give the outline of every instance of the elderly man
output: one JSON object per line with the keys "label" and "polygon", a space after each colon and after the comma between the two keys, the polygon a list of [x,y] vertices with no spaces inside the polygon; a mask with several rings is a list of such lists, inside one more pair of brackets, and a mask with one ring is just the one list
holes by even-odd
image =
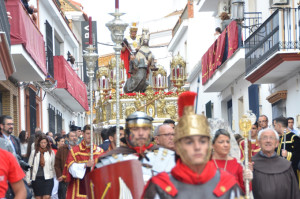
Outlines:
{"label": "elderly man", "polygon": [[[297,173],[298,168],[298,164],[300,160],[300,138],[295,134],[290,131],[289,130],[287,126],[288,126],[288,121],[286,118],[282,117],[277,117],[279,118],[274,119],[275,129],[278,133],[280,137],[279,138],[279,144],[276,150],[277,154],[278,155],[283,157],[290,161],[291,161],[292,167],[297,178],[298,183],[299,181],[299,177]],[[287,133],[286,134],[286,135],[283,134]],[[285,149],[284,147],[285,144]]]}
{"label": "elderly man", "polygon": [[253,194],[255,199],[293,199],[300,198],[300,194],[297,181],[291,164],[288,160],[282,158],[276,154],[275,149],[279,144],[279,137],[277,133],[272,129],[264,129],[259,132],[258,137],[259,144],[262,150],[252,158],[254,163],[253,174],[253,179],[252,183],[253,187]]}
{"label": "elderly man", "polygon": [[178,101],[178,109],[180,118],[175,130],[175,148],[176,152],[179,156],[176,165],[172,170],[170,174],[163,172],[151,178],[145,189],[143,197],[148,199],[157,198],[171,199],[172,198],[187,198],[191,199],[196,198],[207,198],[211,199],[218,198],[239,198],[239,189],[235,177],[223,170],[217,169],[212,161],[209,161],[211,155],[210,132],[208,123],[206,117],[202,115],[196,115],[194,112],[193,103],[197,93],[189,92],[185,92],[180,95]]}
{"label": "elderly man", "polygon": [[101,158],[96,166],[97,168],[121,161],[128,160],[136,159],[140,160],[142,164],[143,175],[145,183],[154,174],[164,171],[170,171],[175,164],[174,151],[169,150],[164,148],[159,148],[158,146],[151,143],[152,137],[152,120],[154,119],[143,112],[135,112],[127,117],[126,120],[125,136],[127,145],[126,146],[122,146],[108,152],[104,155],[99,158]]}
{"label": "elderly man", "polygon": [[164,124],[157,126],[154,133],[154,137],[155,143],[165,148],[172,150],[174,150],[174,134],[175,136],[174,129],[168,124]]}
{"label": "elderly man", "polygon": [[258,119],[258,123],[259,127],[258,130],[259,130],[263,129],[268,128],[268,117],[265,115],[260,115]]}

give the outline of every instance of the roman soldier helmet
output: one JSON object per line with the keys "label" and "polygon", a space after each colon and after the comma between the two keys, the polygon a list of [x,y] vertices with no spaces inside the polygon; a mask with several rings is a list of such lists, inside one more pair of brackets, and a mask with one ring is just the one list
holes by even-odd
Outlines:
{"label": "roman soldier helmet", "polygon": [[[194,92],[186,91],[188,92],[184,92],[179,96],[178,101],[178,111],[179,119],[178,123],[175,128],[175,135],[174,139],[175,145],[183,138],[196,135],[205,136],[209,138],[210,140],[210,130],[209,125],[207,119],[204,115],[199,115],[195,114],[194,108],[194,104],[195,98],[198,95]],[[207,161],[208,161],[210,157],[211,145],[210,143],[207,157]],[[180,148],[178,152],[180,156]]]}
{"label": "roman soldier helmet", "polygon": [[[127,143],[131,144],[130,139],[130,128],[139,127],[150,127],[152,130],[152,124],[153,118],[149,116],[146,113],[138,111],[133,113],[126,118],[125,135],[127,142]],[[151,141],[152,135],[150,135],[150,137],[149,144]]]}
{"label": "roman soldier helmet", "polygon": [[137,22],[132,22],[132,24],[130,28],[130,31],[137,31],[138,30],[137,26]]}

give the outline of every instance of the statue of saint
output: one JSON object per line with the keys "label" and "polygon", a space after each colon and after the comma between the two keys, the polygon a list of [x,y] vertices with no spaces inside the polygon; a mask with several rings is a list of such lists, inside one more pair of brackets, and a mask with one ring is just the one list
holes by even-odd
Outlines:
{"label": "statue of saint", "polygon": [[144,92],[149,84],[146,80],[150,71],[149,69],[153,70],[154,68],[155,70],[154,57],[151,51],[150,52],[149,44],[150,34],[148,29],[143,29],[143,31],[141,39],[141,46],[135,56],[131,56],[129,66],[129,72],[131,76],[126,82],[124,88],[124,92],[127,93],[140,92]]}

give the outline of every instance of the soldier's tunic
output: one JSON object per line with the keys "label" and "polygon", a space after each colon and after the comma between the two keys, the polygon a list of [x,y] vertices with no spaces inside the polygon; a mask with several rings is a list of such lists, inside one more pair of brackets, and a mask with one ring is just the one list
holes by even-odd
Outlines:
{"label": "soldier's tunic", "polygon": [[164,171],[169,173],[175,165],[175,152],[164,148],[160,148],[156,145],[150,144],[149,146],[142,149],[139,147],[129,148],[131,147],[120,147],[116,149],[110,151],[103,156],[99,157],[101,158],[96,166],[97,168],[122,161],[138,159],[141,161],[143,174],[144,182],[147,182],[152,176]]}
{"label": "soldier's tunic", "polygon": [[[70,170],[69,170],[73,163],[87,163],[90,158],[90,146],[86,146],[86,144],[84,140],[79,144],[79,145],[75,146],[70,150],[65,166],[63,173],[63,177],[66,178],[66,182],[69,182],[68,188],[67,190],[66,199],[83,199],[87,198],[85,189],[85,185],[84,178],[83,179],[75,178],[71,175]],[[94,145],[93,147],[94,161],[97,162],[100,155],[104,152],[101,148]],[[87,168],[84,177],[89,172],[90,172],[89,168]]]}
{"label": "soldier's tunic", "polygon": [[[286,149],[288,152],[288,154],[286,158],[287,160],[291,161],[292,167],[298,182],[299,184],[300,176],[298,169],[298,164],[300,160],[300,138],[295,134],[289,131],[289,132],[286,133]],[[284,136],[280,136],[279,139],[280,142],[278,148],[275,149],[275,152],[278,154],[276,155],[282,156],[282,150],[284,147]]]}
{"label": "soldier's tunic", "polygon": [[220,198],[230,198],[234,199],[235,197],[239,198],[239,188],[236,180],[234,176],[223,170],[219,170],[214,166],[213,162],[208,162],[205,167],[202,173],[200,174],[195,173],[179,159],[176,165],[172,170],[170,175],[164,172],[159,174],[151,179],[146,186],[144,191],[143,198],[148,199],[156,198],[165,199],[170,199],[175,198],[179,199],[184,198],[194,199],[199,198],[205,198],[209,199]]}
{"label": "soldier's tunic", "polygon": [[[255,138],[255,140],[251,140],[251,157],[255,156],[261,149],[258,144],[258,142]],[[241,161],[244,161],[244,150],[245,146],[244,148],[245,145],[244,140],[242,140],[239,145],[241,152]]]}

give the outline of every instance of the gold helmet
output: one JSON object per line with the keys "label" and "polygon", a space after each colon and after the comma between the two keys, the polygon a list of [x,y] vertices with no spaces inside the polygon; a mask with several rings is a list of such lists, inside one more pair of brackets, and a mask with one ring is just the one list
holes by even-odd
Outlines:
{"label": "gold helmet", "polygon": [[[178,109],[179,119],[178,123],[175,128],[175,135],[174,139],[176,151],[180,157],[183,162],[188,165],[194,164],[188,159],[186,155],[186,151],[182,147],[180,141],[182,138],[199,135],[208,137],[210,141],[210,132],[209,125],[207,119],[204,115],[199,115],[195,114],[194,109],[194,103],[197,93],[188,91],[181,94],[178,99]],[[204,162],[209,161],[211,153],[211,143],[209,140],[208,150]]]}
{"label": "gold helmet", "polygon": [[130,28],[130,31],[137,31],[138,30],[137,26],[137,22],[132,22],[132,24]]}
{"label": "gold helmet", "polygon": [[188,91],[181,94],[178,99],[178,107],[179,121],[175,128],[175,142],[179,141],[182,138],[195,135],[198,135],[210,137],[210,132],[209,125],[207,119],[204,115],[199,115],[195,114],[194,109],[194,101],[197,94],[193,92]]}

